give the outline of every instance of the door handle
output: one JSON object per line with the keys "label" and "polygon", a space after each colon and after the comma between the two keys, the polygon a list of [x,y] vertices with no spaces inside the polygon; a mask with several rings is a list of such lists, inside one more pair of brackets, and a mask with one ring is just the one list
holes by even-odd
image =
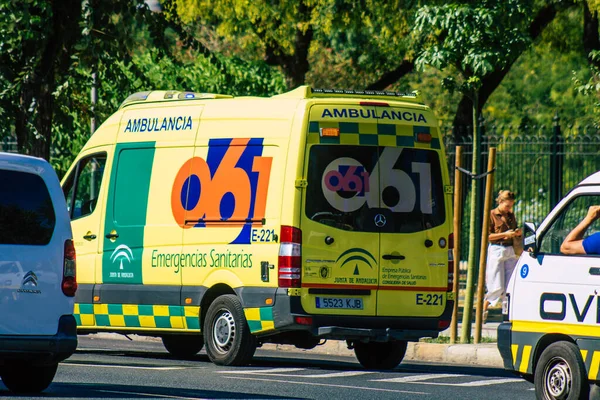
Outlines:
{"label": "door handle", "polygon": [[108,234],[107,233],[105,237],[108,239],[115,239],[119,237],[118,233],[114,232],[112,232]]}
{"label": "door handle", "polygon": [[591,267],[589,270],[589,274],[592,275],[600,275],[600,267]]}
{"label": "door handle", "polygon": [[96,235],[91,233],[92,232],[88,232],[87,234],[83,236],[84,239],[89,241],[94,240],[98,237]]}
{"label": "door handle", "polygon": [[399,255],[387,254],[382,256],[382,258],[385,260],[404,260],[406,257],[402,255]]}

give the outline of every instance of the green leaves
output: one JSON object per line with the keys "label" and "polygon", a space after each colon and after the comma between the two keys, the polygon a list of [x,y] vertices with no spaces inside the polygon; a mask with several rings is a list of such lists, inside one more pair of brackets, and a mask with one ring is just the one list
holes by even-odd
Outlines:
{"label": "green leaves", "polygon": [[[526,0],[509,0],[501,1],[485,0],[475,5],[471,2],[446,4],[439,6],[424,6],[417,11],[414,36],[417,44],[416,66],[421,69],[427,64],[442,69],[451,65],[458,69],[466,79],[473,76],[483,77],[508,64],[530,44],[528,29],[531,18],[531,2]],[[473,88],[473,81],[467,84]]]}

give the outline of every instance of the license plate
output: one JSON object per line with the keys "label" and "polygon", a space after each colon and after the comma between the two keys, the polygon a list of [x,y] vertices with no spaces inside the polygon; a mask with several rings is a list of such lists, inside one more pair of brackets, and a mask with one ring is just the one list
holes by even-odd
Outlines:
{"label": "license plate", "polygon": [[330,298],[316,297],[316,308],[325,309],[356,309],[363,310],[363,300],[360,298]]}

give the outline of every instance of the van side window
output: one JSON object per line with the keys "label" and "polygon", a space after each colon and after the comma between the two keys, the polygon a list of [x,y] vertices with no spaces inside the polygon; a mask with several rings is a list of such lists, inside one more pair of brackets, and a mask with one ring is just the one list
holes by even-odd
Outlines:
{"label": "van side window", "polygon": [[21,245],[47,245],[50,241],[54,232],[56,219],[52,199],[45,182],[39,175],[30,173],[3,169],[0,173],[0,244]]}
{"label": "van side window", "polygon": [[81,160],[66,181],[63,187],[71,220],[74,220],[92,214],[95,209],[101,186],[106,160],[106,154],[102,153],[85,158]]}
{"label": "van side window", "polygon": [[[596,194],[584,195],[576,197],[562,209],[560,213],[549,228],[548,228],[541,239],[540,252],[550,254],[560,254],[560,247],[568,233],[580,223],[586,215],[590,206],[600,204],[600,195]],[[600,231],[600,223],[595,223],[585,232],[584,238],[596,232]]]}

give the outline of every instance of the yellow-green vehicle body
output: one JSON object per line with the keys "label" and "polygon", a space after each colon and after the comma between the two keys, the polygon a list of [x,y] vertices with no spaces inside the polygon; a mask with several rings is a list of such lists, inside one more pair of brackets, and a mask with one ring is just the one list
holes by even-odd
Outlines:
{"label": "yellow-green vehicle body", "polygon": [[413,95],[325,91],[303,86],[293,91],[268,98],[157,91],[134,94],[89,139],[62,182],[69,207],[77,255],[77,279],[80,284],[74,309],[80,333],[115,332],[170,337],[201,336],[209,306],[221,296],[229,295],[238,300],[255,343],[273,342],[312,347],[323,339],[384,342],[434,336],[449,324],[453,301],[451,290],[452,194],[441,135],[434,114]]}

